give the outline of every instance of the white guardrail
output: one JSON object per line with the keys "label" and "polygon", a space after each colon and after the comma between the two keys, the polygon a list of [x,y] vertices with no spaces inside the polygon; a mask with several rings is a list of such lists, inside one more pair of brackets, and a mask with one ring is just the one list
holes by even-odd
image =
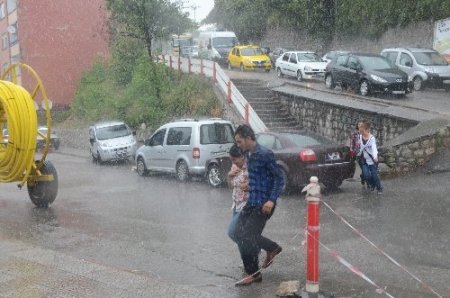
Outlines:
{"label": "white guardrail", "polygon": [[229,104],[233,104],[245,123],[250,125],[256,133],[263,132],[268,130],[266,126],[248,102],[217,63],[209,60],[190,58],[178,57],[166,55],[161,55],[157,57],[157,63],[164,63],[170,68],[187,73],[193,73],[203,75],[212,78],[213,81],[219,88],[226,97]]}

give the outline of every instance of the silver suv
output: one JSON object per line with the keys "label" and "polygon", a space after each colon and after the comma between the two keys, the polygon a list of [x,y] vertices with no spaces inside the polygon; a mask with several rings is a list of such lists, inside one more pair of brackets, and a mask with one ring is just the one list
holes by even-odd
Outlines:
{"label": "silver suv", "polygon": [[110,121],[108,122],[101,122],[91,126],[89,129],[90,149],[92,158],[94,162],[99,162],[119,160],[127,160],[131,157],[134,157],[137,146],[134,136],[136,131],[131,131],[129,127],[124,122],[116,121]]}
{"label": "silver suv", "polygon": [[410,79],[413,80],[414,90],[418,91],[423,89],[426,85],[432,88],[444,88],[448,91],[450,91],[450,65],[438,52],[432,49],[420,48],[392,48],[388,49],[384,49],[380,54],[384,56],[394,65],[408,74]]}
{"label": "silver suv", "polygon": [[201,176],[205,174],[205,164],[207,160],[228,151],[234,142],[234,130],[231,122],[217,118],[213,118],[204,120],[186,119],[177,121],[166,124],[157,129],[152,136],[144,141],[144,145],[137,150],[135,159],[137,172],[140,176],[144,176],[150,171],[176,173],[177,177],[180,181],[187,181],[191,175]]}

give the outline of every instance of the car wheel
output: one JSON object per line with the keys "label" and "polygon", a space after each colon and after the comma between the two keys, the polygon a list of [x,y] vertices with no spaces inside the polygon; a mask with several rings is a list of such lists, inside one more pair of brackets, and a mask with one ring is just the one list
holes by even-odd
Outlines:
{"label": "car wheel", "polygon": [[148,170],[147,169],[143,158],[139,156],[136,162],[136,169],[139,176],[146,176],[148,174]]}
{"label": "car wheel", "polygon": [[99,152],[97,152],[97,160],[96,160],[98,164],[103,164],[103,161]]}
{"label": "car wheel", "polygon": [[282,69],[278,67],[277,70],[277,74],[278,78],[283,78],[284,75],[283,74],[281,70]]}
{"label": "car wheel", "polygon": [[176,170],[177,177],[179,181],[184,182],[188,180],[189,178],[189,172],[188,167],[185,161],[182,160],[177,163]]}
{"label": "car wheel", "polygon": [[328,74],[325,78],[325,84],[328,89],[333,89],[335,88],[335,84],[333,78],[331,74]]}
{"label": "car wheel", "polygon": [[364,96],[368,96],[370,93],[370,86],[368,81],[367,80],[363,80],[360,84],[360,86],[359,90],[361,95]]}
{"label": "car wheel", "polygon": [[92,162],[95,163],[97,163],[97,158],[93,152],[91,151]]}
{"label": "car wheel", "polygon": [[224,182],[224,178],[222,176],[220,172],[219,166],[216,164],[211,164],[213,165],[209,166],[207,173],[207,180],[209,185],[213,187],[217,187],[221,186]]}
{"label": "car wheel", "polygon": [[57,193],[58,189],[58,178],[57,173],[55,168],[50,161],[44,161],[44,162],[40,169],[39,169],[42,175],[53,175],[53,181],[37,181],[31,184],[28,181],[27,185],[28,193],[31,200],[37,207],[43,208],[47,208],[56,198]]}
{"label": "car wheel", "polygon": [[413,82],[413,87],[415,91],[420,91],[424,89],[423,79],[419,76],[415,76],[417,77],[414,77]]}
{"label": "car wheel", "polygon": [[336,190],[341,186],[343,181],[339,180],[331,179],[333,180],[327,180],[322,183],[325,185],[326,189],[331,190]]}
{"label": "car wheel", "polygon": [[228,70],[232,70],[232,66],[230,62],[228,62]]}
{"label": "car wheel", "polygon": [[53,146],[55,150],[58,150],[60,145],[60,142],[55,140],[54,142],[53,140]]}
{"label": "car wheel", "polygon": [[242,64],[240,64],[240,71],[243,72],[245,71],[244,65]]}
{"label": "car wheel", "polygon": [[302,81],[303,79],[302,74],[300,70],[297,71],[297,75],[296,78],[297,76],[297,81]]}
{"label": "car wheel", "polygon": [[288,195],[291,191],[291,185],[290,185],[288,176],[287,172],[284,168],[280,166],[279,168],[280,168],[283,178],[284,182],[284,185],[282,190],[282,194]]}

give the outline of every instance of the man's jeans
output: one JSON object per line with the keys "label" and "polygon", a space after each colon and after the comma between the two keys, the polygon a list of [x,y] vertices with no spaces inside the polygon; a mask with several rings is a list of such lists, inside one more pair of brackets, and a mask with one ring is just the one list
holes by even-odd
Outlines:
{"label": "man's jeans", "polygon": [[244,268],[247,274],[253,274],[259,270],[259,265],[258,256],[261,249],[263,249],[268,252],[273,251],[278,248],[278,244],[267,238],[261,235],[267,221],[272,215],[275,209],[275,206],[270,215],[263,214],[261,211],[261,207],[253,207],[245,206],[243,210],[241,211],[237,222],[236,233],[236,239],[244,266]]}

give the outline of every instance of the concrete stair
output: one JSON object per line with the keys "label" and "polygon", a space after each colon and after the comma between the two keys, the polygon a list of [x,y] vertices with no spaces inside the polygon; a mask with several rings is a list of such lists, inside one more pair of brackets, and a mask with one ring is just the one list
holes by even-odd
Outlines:
{"label": "concrete stair", "polygon": [[300,130],[301,128],[294,117],[290,116],[287,109],[281,106],[279,99],[273,97],[271,90],[267,88],[266,83],[262,81],[254,80],[233,80],[233,83],[246,99],[270,131],[287,131],[285,130],[293,131]]}

